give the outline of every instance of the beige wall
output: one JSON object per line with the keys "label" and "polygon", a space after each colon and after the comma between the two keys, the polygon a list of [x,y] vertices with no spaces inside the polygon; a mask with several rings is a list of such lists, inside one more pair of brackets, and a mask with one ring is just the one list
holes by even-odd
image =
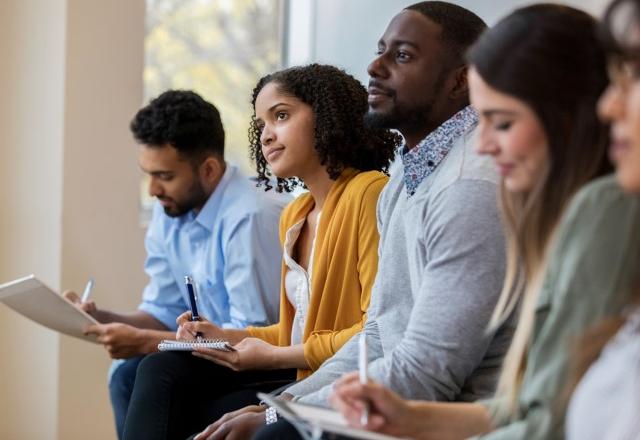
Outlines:
{"label": "beige wall", "polygon": [[[82,289],[89,275],[96,277],[95,300],[101,305],[122,309],[136,306],[143,284],[143,231],[138,224],[138,177],[135,146],[128,133],[128,122],[141,103],[144,23],[144,0],[2,0],[0,10],[0,144],[0,283],[33,271],[53,287]],[[109,362],[103,349],[43,329],[0,306],[0,439],[110,439],[115,437],[105,380]]]}

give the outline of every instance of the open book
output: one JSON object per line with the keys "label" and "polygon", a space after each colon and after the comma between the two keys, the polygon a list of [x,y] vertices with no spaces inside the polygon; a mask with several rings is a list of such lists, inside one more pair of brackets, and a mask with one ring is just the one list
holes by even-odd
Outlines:
{"label": "open book", "polygon": [[233,347],[227,341],[216,339],[203,339],[199,341],[187,341],[163,340],[158,346],[159,351],[192,351],[196,348],[208,348],[226,351],[234,351]]}
{"label": "open book", "polygon": [[75,307],[71,302],[47,286],[33,275],[25,277],[0,285],[0,301],[18,313],[52,330],[96,343],[95,335],[84,335],[84,329],[89,325],[98,323],[93,317]]}
{"label": "open book", "polygon": [[342,415],[338,412],[330,409],[288,401],[269,395],[262,393],[258,393],[258,397],[263,401],[269,405],[276,408],[278,415],[284,417],[298,429],[311,433],[311,437],[316,438],[315,435],[321,432],[325,432],[338,434],[350,437],[354,439],[373,440],[388,440],[397,439],[399,438],[387,435],[356,428],[350,427]]}

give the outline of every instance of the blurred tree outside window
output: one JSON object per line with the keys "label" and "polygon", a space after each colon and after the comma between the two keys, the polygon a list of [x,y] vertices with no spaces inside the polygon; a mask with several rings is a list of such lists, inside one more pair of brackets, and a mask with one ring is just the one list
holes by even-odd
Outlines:
{"label": "blurred tree outside window", "polygon": [[[237,165],[249,174],[253,173],[248,156],[248,129],[252,111],[250,101],[252,91],[259,78],[280,68],[282,48],[282,20],[285,0],[146,0],[146,21],[144,87],[144,103],[169,89],[184,89],[196,91],[206,100],[213,103],[220,111],[226,134],[225,155],[227,161]],[[147,192],[148,179],[141,179],[141,199],[143,220],[149,216],[153,201]]]}

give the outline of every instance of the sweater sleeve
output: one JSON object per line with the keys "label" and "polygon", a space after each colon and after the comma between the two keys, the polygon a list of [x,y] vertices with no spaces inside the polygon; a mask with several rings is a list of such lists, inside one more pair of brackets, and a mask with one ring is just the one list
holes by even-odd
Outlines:
{"label": "sweater sleeve", "polygon": [[349,327],[335,331],[326,330],[312,332],[304,344],[304,356],[312,370],[317,370],[324,361],[332,356],[354,335],[361,331],[366,321],[372,287],[377,273],[379,236],[376,217],[376,207],[379,196],[387,180],[379,179],[370,184],[364,192],[360,204],[358,216],[358,236],[356,241],[358,252],[357,270],[359,278],[361,294],[360,299],[360,306],[361,318],[355,323]]}

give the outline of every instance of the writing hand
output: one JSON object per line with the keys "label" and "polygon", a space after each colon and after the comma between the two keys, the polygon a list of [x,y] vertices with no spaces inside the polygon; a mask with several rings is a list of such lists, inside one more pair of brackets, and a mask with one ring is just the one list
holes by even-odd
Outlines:
{"label": "writing hand", "polygon": [[[351,426],[398,436],[412,435],[411,408],[410,403],[387,388],[370,381],[366,384],[361,384],[358,373],[356,372],[345,375],[335,383],[330,399],[331,406],[342,414]],[[367,423],[364,427],[361,423],[361,416],[368,403],[370,412]]]}
{"label": "writing hand", "polygon": [[90,300],[86,302],[82,302],[80,297],[75,292],[70,290],[63,291],[63,297],[73,303],[75,307],[87,313],[93,317],[97,319],[97,312],[98,310],[94,301]]}
{"label": "writing hand", "polygon": [[176,339],[181,340],[195,340],[198,333],[203,337],[207,339],[225,339],[225,330],[207,320],[201,317],[199,321],[191,321],[191,312],[185,312],[178,317],[176,321],[179,326],[176,335]]}

